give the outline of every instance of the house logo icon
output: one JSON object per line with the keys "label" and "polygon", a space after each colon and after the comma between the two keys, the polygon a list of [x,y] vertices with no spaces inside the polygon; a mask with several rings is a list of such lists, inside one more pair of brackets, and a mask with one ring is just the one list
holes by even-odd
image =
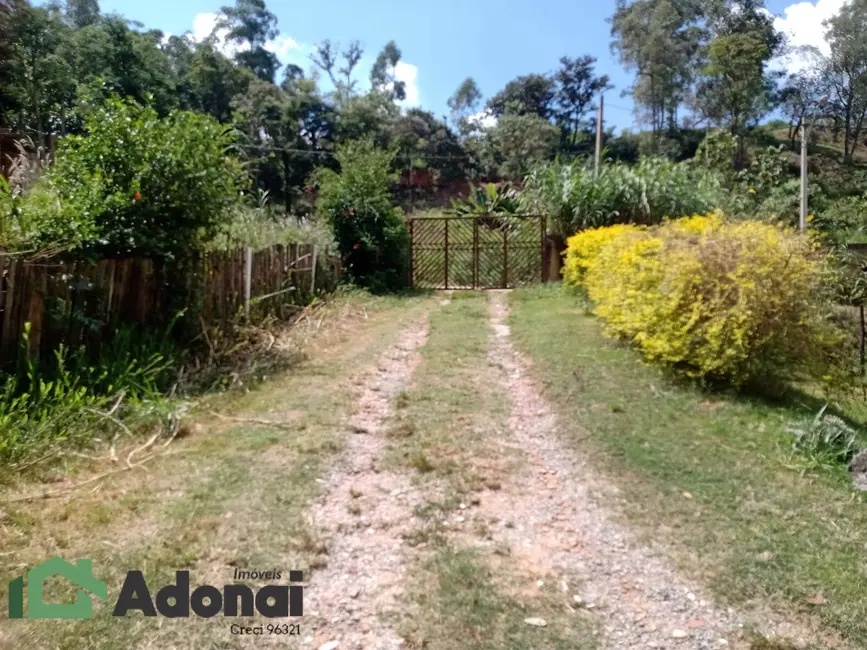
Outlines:
{"label": "house logo icon", "polygon": [[[83,559],[73,564],[56,556],[30,570],[27,575],[27,619],[92,619],[92,599],[83,591],[85,590],[103,600],[107,599],[107,585],[92,576],[92,559]],[[47,578],[60,574],[80,588],[77,592],[76,602],[67,604],[45,603],[43,597],[44,583]],[[25,618],[24,607],[24,579],[20,576],[9,583],[8,613],[11,620]]]}

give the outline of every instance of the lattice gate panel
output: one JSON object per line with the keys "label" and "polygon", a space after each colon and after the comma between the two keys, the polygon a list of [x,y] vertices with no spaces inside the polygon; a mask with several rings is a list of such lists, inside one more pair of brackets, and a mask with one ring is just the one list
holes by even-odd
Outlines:
{"label": "lattice gate panel", "polygon": [[446,283],[445,254],[444,246],[446,229],[446,219],[414,219],[410,222],[412,249],[411,261],[412,275],[412,287],[422,289],[435,289],[444,288]]}
{"label": "lattice gate panel", "polygon": [[456,217],[413,218],[409,223],[411,238],[411,275],[413,287],[423,289],[490,289],[516,287],[542,280],[544,251],[545,217],[529,217],[487,216],[466,218]]}

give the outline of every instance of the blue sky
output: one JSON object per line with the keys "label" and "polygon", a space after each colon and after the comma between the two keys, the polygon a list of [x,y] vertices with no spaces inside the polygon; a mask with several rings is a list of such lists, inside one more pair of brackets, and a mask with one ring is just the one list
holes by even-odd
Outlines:
{"label": "blue sky", "polygon": [[[608,74],[616,88],[606,95],[606,123],[619,129],[634,126],[630,99],[620,94],[631,83],[631,75],[622,68],[611,51],[608,18],[614,11],[614,0],[441,0],[435,4],[390,0],[324,0],[314,3],[292,3],[274,0],[267,5],[277,17],[281,35],[273,45],[281,59],[309,68],[308,54],[314,44],[326,38],[343,43],[359,39],[367,50],[359,74],[365,76],[374,57],[385,43],[394,39],[402,51],[404,63],[398,71],[409,88],[407,105],[418,105],[439,115],[447,113],[446,100],[467,75],[475,78],[487,99],[517,75],[553,70],[562,55],[574,56],[589,53],[598,59],[597,71]],[[221,0],[102,0],[103,12],[116,12],[152,28],[175,34],[191,31],[200,35],[209,32]],[[837,12],[845,0],[821,0],[792,3],[785,0],[768,0],[767,8],[779,17],[779,27],[788,32],[796,44],[822,45],[821,20]]]}

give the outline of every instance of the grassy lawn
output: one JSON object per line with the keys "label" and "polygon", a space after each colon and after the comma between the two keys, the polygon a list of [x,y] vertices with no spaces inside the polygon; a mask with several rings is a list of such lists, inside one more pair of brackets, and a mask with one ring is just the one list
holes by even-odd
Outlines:
{"label": "grassy lawn", "polygon": [[[109,603],[114,603],[127,570],[142,569],[152,591],[173,581],[175,570],[190,570],[192,584],[231,584],[233,569],[303,569],[306,574],[327,562],[327,550],[313,538],[306,513],[319,488],[317,479],[330,459],[341,450],[346,432],[344,419],[352,410],[360,379],[406,324],[436,305],[432,299],[369,299],[355,308],[353,316],[310,343],[308,360],[247,394],[238,393],[213,400],[210,406],[242,420],[228,425],[217,419],[204,419],[199,433],[174,443],[176,453],[156,460],[147,471],[126,472],[102,481],[97,491],[82,490],[69,498],[23,503],[8,502],[0,495],[3,518],[0,527],[0,584],[55,554],[69,559],[92,558],[95,576],[109,584]],[[134,612],[123,618],[111,617],[111,605],[96,601],[94,621],[13,621],[0,627],[0,648],[114,649],[154,647],[231,648],[244,646],[244,638],[229,635],[229,619],[146,619]],[[6,589],[0,591],[0,608],[6,610]],[[70,594],[48,592],[60,603]],[[282,423],[278,428],[260,424],[270,421]]]}
{"label": "grassy lawn", "polygon": [[560,418],[560,428],[568,442],[595,459],[596,465],[615,476],[623,497],[622,507],[626,517],[651,538],[666,543],[684,569],[708,582],[721,601],[747,607],[768,605],[786,615],[798,614],[821,629],[832,647],[837,636],[867,647],[867,509],[862,495],[851,490],[845,470],[815,476],[798,471],[789,455],[791,440],[784,427],[816,412],[796,405],[770,403],[757,398],[704,393],[641,363],[635,351],[604,338],[600,321],[588,315],[580,298],[564,289],[548,287],[512,293],[512,324],[516,345],[534,361],[534,371]]}

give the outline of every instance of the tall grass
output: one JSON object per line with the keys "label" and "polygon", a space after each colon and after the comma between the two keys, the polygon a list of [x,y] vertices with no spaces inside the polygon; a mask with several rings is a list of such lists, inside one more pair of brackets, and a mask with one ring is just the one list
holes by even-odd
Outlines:
{"label": "tall grass", "polygon": [[547,214],[553,231],[567,235],[586,228],[612,225],[616,223],[632,223],[653,224],[661,222],[663,218],[705,213],[716,207],[720,196],[720,183],[715,175],[684,163],[678,163],[662,158],[644,158],[636,166],[607,162],[601,165],[598,177],[591,166],[581,162],[564,163],[557,161],[540,165],[533,169],[525,180],[522,198],[526,212]]}
{"label": "tall grass", "polygon": [[[128,431],[132,423],[150,419],[166,410],[164,396],[181,361],[181,353],[169,335],[171,327],[163,332],[141,332],[126,328],[119,329],[97,355],[89,355],[83,346],[73,349],[61,346],[50,359],[39,361],[25,352],[17,372],[0,372],[0,481],[3,477],[3,468],[21,469],[56,456],[66,450],[86,446],[98,440],[109,440]],[[29,351],[29,325],[23,333],[22,348]],[[120,424],[121,419],[127,420],[128,424]]]}

